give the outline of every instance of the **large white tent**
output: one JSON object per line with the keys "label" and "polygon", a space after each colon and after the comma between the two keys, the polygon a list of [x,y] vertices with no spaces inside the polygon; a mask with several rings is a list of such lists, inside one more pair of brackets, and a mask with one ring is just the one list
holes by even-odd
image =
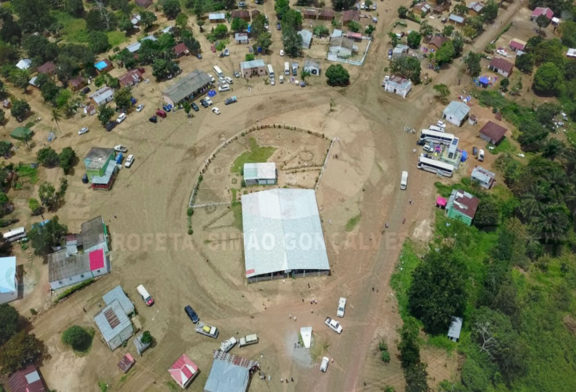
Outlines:
{"label": "large white tent", "polygon": [[0,303],[4,303],[9,302],[16,299],[18,295],[17,285],[16,278],[16,257],[11,256],[9,257],[4,257],[0,258]]}
{"label": "large white tent", "polygon": [[329,274],[330,269],[314,190],[302,189],[290,189],[281,188],[242,195],[242,210],[244,237],[244,245],[246,276],[249,281],[254,281],[279,277],[312,274]]}

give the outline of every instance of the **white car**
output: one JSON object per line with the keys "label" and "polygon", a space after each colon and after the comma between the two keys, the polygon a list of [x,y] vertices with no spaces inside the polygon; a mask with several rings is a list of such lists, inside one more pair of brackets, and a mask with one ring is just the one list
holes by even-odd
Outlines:
{"label": "white car", "polygon": [[78,132],[78,135],[82,135],[88,132],[90,130],[86,127],[81,128]]}
{"label": "white car", "polygon": [[210,106],[211,105],[213,105],[213,103],[209,97],[205,97],[207,98],[204,98],[205,102]]}
{"label": "white car", "polygon": [[212,83],[216,82],[215,81],[215,78],[210,74],[208,74],[209,77]]}
{"label": "white car", "polygon": [[125,166],[126,168],[130,168],[132,165],[134,161],[134,156],[133,154],[129,154],[125,162]]}
{"label": "white car", "polygon": [[322,359],[320,367],[321,372],[326,372],[329,364],[329,358],[325,356]]}
{"label": "white car", "polygon": [[218,115],[222,114],[221,113],[218,107],[214,107],[211,109],[214,114]]}
{"label": "white car", "polygon": [[343,330],[343,328],[338,321],[335,320],[330,317],[327,317],[325,320],[325,324],[336,333],[341,334]]}
{"label": "white car", "polygon": [[230,91],[230,87],[229,84],[223,84],[219,86],[218,89],[220,92],[229,91]]}
{"label": "white car", "polygon": [[126,153],[128,151],[127,147],[126,147],[122,145],[117,145],[113,147],[116,152]]}
{"label": "white car", "polygon": [[340,317],[344,317],[347,300],[345,297],[340,297],[337,312],[337,316]]}
{"label": "white car", "polygon": [[138,112],[141,112],[143,110],[144,106],[143,104],[139,104],[136,108],[137,113]]}
{"label": "white car", "polygon": [[229,84],[233,84],[233,79],[230,77],[226,77],[224,78],[227,83]]}
{"label": "white car", "polygon": [[284,56],[285,54],[284,50],[281,49],[280,52],[280,56]]}
{"label": "white car", "polygon": [[126,113],[121,113],[118,117],[116,121],[118,123],[119,123],[123,122],[126,118],[127,117]]}

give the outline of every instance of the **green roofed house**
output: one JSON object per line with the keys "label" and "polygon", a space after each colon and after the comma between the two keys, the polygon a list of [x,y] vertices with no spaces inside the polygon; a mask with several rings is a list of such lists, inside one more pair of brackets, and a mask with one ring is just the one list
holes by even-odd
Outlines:
{"label": "green roofed house", "polygon": [[30,140],[33,134],[32,130],[26,127],[17,127],[12,131],[10,135],[14,138],[18,140],[25,141]]}
{"label": "green roofed house", "polygon": [[453,190],[446,206],[446,215],[450,218],[459,220],[469,226],[471,225],[478,207],[479,199],[469,193],[459,190]]}
{"label": "green roofed house", "polygon": [[86,167],[86,173],[93,189],[104,189],[109,190],[114,182],[118,170],[115,161],[115,153],[114,149],[110,148],[92,147],[84,159],[85,169]]}

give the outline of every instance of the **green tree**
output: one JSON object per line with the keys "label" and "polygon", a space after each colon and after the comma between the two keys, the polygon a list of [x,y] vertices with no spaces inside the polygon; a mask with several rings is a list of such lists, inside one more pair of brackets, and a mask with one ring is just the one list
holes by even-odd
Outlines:
{"label": "green tree", "polygon": [[131,89],[128,87],[123,87],[115,92],[114,97],[114,103],[115,101],[117,107],[122,110],[127,110],[132,105],[131,101],[132,95]]}
{"label": "green tree", "polygon": [[0,217],[1,217],[13,211],[13,205],[6,194],[6,193],[0,191]]}
{"label": "green tree", "polygon": [[454,45],[453,45],[452,41],[445,41],[442,45],[434,55],[434,58],[437,64],[440,66],[451,62],[455,55]]}
{"label": "green tree", "polygon": [[187,15],[183,13],[179,13],[176,18],[175,23],[176,26],[180,29],[184,29],[187,27],[188,23],[188,17]]}
{"label": "green tree", "polygon": [[290,28],[296,31],[300,30],[302,26],[302,14],[294,9],[289,9],[285,14],[282,20],[282,30],[290,30]]}
{"label": "green tree", "polygon": [[267,32],[265,28],[266,23],[266,17],[262,14],[257,14],[252,20],[251,30],[251,34],[254,36],[258,36],[262,33]]}
{"label": "green tree", "polygon": [[399,18],[404,19],[407,17],[409,10],[404,6],[400,6],[397,10]]}
{"label": "green tree", "polygon": [[355,21],[350,21],[347,26],[348,26],[348,29],[353,32],[359,32],[362,27],[363,26],[359,23]]}
{"label": "green tree", "polygon": [[157,20],[157,18],[156,14],[150,11],[141,11],[140,14],[141,19],[140,22],[144,28],[144,30],[147,30],[154,25],[154,24]]}
{"label": "green tree", "polygon": [[410,79],[413,83],[418,84],[421,82],[420,76],[421,70],[421,65],[419,59],[415,57],[409,56],[401,56],[392,60],[390,65],[393,73],[404,77]]}
{"label": "green tree", "polygon": [[54,103],[56,96],[57,96],[60,89],[52,80],[47,80],[47,81],[41,84],[40,90],[42,94],[42,96],[45,101],[45,102]]}
{"label": "green tree", "polygon": [[0,141],[0,156],[2,156],[6,158],[8,158],[11,156],[12,152],[12,148],[13,146],[11,142],[7,141]]}
{"label": "green tree", "polygon": [[289,0],[275,0],[274,10],[275,10],[277,17],[281,20],[286,12],[290,9]]}
{"label": "green tree", "polygon": [[549,159],[553,160],[560,156],[565,150],[566,152],[566,147],[564,143],[560,140],[554,138],[548,140],[542,149],[542,156]]}
{"label": "green tree", "polygon": [[177,63],[171,60],[167,59],[156,59],[152,65],[153,72],[151,73],[155,76],[157,80],[164,80],[178,73],[180,69]]}
{"label": "green tree", "polygon": [[30,113],[30,105],[24,100],[20,100],[16,99],[12,101],[11,113],[13,117],[14,117],[20,122],[27,118]]}
{"label": "green tree", "polygon": [[255,48],[261,48],[263,53],[267,53],[272,43],[272,38],[271,33],[267,32],[264,32],[259,35],[258,36],[255,46],[257,47]]}
{"label": "green tree", "polygon": [[148,331],[144,331],[142,336],[141,341],[144,344],[152,344],[153,342],[153,338],[150,332]]}
{"label": "green tree", "polygon": [[450,92],[449,87],[444,84],[437,84],[433,86],[433,88],[438,94],[438,96],[441,102],[445,103],[449,100],[447,99],[450,94]]}
{"label": "green tree", "polygon": [[[30,240],[33,248],[35,249],[35,254],[38,255],[43,256],[53,252],[53,248],[56,247],[61,246],[64,242],[65,237],[68,232],[67,226],[60,224],[57,216],[55,216],[44,225],[41,226],[37,225],[32,227],[28,234]],[[51,189],[54,189],[53,185]],[[44,203],[41,198],[42,203]]]}
{"label": "green tree", "polygon": [[168,19],[174,19],[181,11],[180,3],[179,0],[162,0],[161,3],[162,9],[164,13]]}
{"label": "green tree", "polygon": [[420,34],[424,37],[429,37],[434,33],[434,29],[427,21],[423,21],[420,25],[420,31],[419,29]]}
{"label": "green tree", "polygon": [[21,326],[21,320],[19,315],[17,311],[11,306],[7,304],[0,304],[0,347],[7,341],[15,334],[17,333]]}
{"label": "green tree", "polygon": [[520,55],[516,56],[515,63],[516,67],[522,72],[524,73],[531,74],[533,70],[534,64],[534,59],[533,55],[529,53],[527,53]]}
{"label": "green tree", "polygon": [[248,21],[247,23],[244,19],[238,18],[234,18],[232,21],[231,26],[231,30],[235,32],[241,32],[246,30],[248,26]]}
{"label": "green tree", "polygon": [[564,81],[563,75],[560,69],[553,63],[547,62],[538,68],[534,76],[532,88],[538,94],[547,96],[550,95],[558,95]]}
{"label": "green tree", "polygon": [[454,14],[462,16],[467,14],[468,12],[468,8],[465,3],[458,3],[454,6],[453,10]]}
{"label": "green tree", "polygon": [[333,9],[336,11],[341,11],[350,9],[355,5],[356,1],[354,0],[332,0]]}
{"label": "green tree", "polygon": [[550,21],[547,16],[543,15],[539,15],[536,19],[536,23],[541,31],[542,27],[543,28],[547,27],[550,23]]}
{"label": "green tree", "polygon": [[92,335],[88,331],[81,327],[76,325],[73,325],[64,331],[62,335],[62,342],[67,345],[72,346],[73,350],[81,352],[86,352],[90,347],[92,343]]}
{"label": "green tree", "polygon": [[454,26],[449,24],[448,24],[444,26],[442,33],[445,37],[450,37],[454,31]]}
{"label": "green tree", "polygon": [[[40,185],[38,192],[39,198],[43,206],[45,206],[48,210],[52,211],[57,209],[58,205],[58,198],[54,186],[48,182],[45,182]],[[56,154],[56,160],[58,157]]]}
{"label": "green tree", "polygon": [[89,46],[91,50],[95,53],[101,53],[105,52],[110,49],[111,46],[109,42],[108,37],[106,33],[102,31],[91,31],[89,34]]}
{"label": "green tree", "polygon": [[407,39],[407,43],[409,47],[413,49],[417,49],[419,48],[422,37],[420,33],[416,31],[413,30],[408,34]]}
{"label": "green tree", "polygon": [[183,30],[181,33],[181,37],[182,41],[190,51],[191,53],[195,55],[200,54],[201,50],[199,42],[195,39],[191,31],[189,30]]}
{"label": "green tree", "polygon": [[438,251],[431,251],[424,257],[424,261],[414,270],[412,283],[409,291],[408,308],[411,314],[422,321],[426,330],[431,334],[445,333],[453,316],[459,316],[463,314],[467,296],[466,289],[465,266],[451,250],[443,248]]}
{"label": "green tree", "polygon": [[104,125],[108,123],[114,114],[115,113],[114,109],[111,108],[107,106],[102,106],[99,108],[98,119],[102,125]]}
{"label": "green tree", "polygon": [[405,370],[406,388],[406,392],[427,392],[430,390],[427,384],[427,376],[426,365],[421,362]]}
{"label": "green tree", "polygon": [[28,334],[25,330],[21,330],[21,331],[12,336],[2,347],[2,355],[0,355],[0,368],[2,373],[9,374],[30,364],[40,361],[43,357],[46,351],[45,345],[32,334]]}
{"label": "green tree", "polygon": [[255,57],[253,53],[247,53],[245,56],[245,61],[251,61],[255,59]]}
{"label": "green tree", "polygon": [[293,28],[287,27],[283,29],[283,45],[285,53],[290,57],[299,57],[302,52],[302,38]]}
{"label": "green tree", "polygon": [[319,25],[314,27],[313,34],[320,37],[325,37],[329,35],[330,34],[329,30],[326,26],[322,25]]}
{"label": "green tree", "polygon": [[562,44],[570,48],[576,48],[576,23],[572,20],[563,20],[559,28],[561,35]]}
{"label": "green tree", "polygon": [[43,166],[51,168],[57,166],[59,163],[58,153],[50,147],[45,147],[40,149],[37,154],[37,158],[38,162],[42,164]]}
{"label": "green tree", "polygon": [[334,65],[334,64],[328,67],[325,73],[327,80],[328,85],[333,86],[347,86],[349,83],[349,79],[350,77],[348,72],[342,65],[338,64]]}
{"label": "green tree", "polygon": [[554,130],[554,118],[562,112],[562,107],[554,102],[545,102],[536,108],[535,113],[536,120],[544,127],[550,130]]}
{"label": "green tree", "polygon": [[477,77],[480,73],[481,71],[481,67],[480,62],[482,57],[481,54],[476,53],[472,52],[469,52],[467,56],[464,59],[468,73],[473,77]]}
{"label": "green tree", "polygon": [[23,31],[29,33],[41,33],[51,25],[55,21],[51,15],[49,2],[41,0],[19,0],[12,3],[11,5],[16,13],[19,17],[18,23],[22,28]]}
{"label": "green tree", "polygon": [[494,22],[497,17],[499,8],[499,4],[497,3],[493,0],[489,0],[484,6],[484,7],[481,12],[481,15],[485,22],[490,24]]}
{"label": "green tree", "polygon": [[226,38],[228,34],[228,30],[225,24],[218,24],[214,29],[213,34],[215,38],[220,39]]}
{"label": "green tree", "polygon": [[560,68],[563,68],[565,60],[565,50],[562,45],[561,41],[555,38],[548,40],[544,40],[539,43],[531,50],[534,55],[534,60],[536,65],[540,65],[546,62],[551,62]]}
{"label": "green tree", "polygon": [[400,332],[401,339],[398,348],[400,352],[400,356],[402,367],[406,369],[414,366],[420,362],[420,353],[418,340],[419,330],[417,321],[412,317],[408,317],[405,321]]}
{"label": "green tree", "polygon": [[72,16],[78,18],[82,17],[84,13],[84,8],[83,1],[81,0],[65,0],[64,4],[64,8],[65,12],[66,12]]}
{"label": "green tree", "polygon": [[364,33],[368,36],[372,36],[373,32],[377,29],[372,25],[368,25],[365,30]]}
{"label": "green tree", "polygon": [[77,157],[74,151],[71,147],[65,147],[59,155],[59,164],[62,169],[66,175],[70,173],[73,167],[77,162]]}
{"label": "green tree", "polygon": [[41,214],[43,210],[43,208],[38,200],[34,198],[30,198],[28,202],[30,203],[28,205],[31,211],[31,215],[33,216],[36,216]]}
{"label": "green tree", "polygon": [[476,213],[473,222],[476,227],[483,229],[492,229],[499,225],[500,221],[500,211],[498,203],[494,199],[487,197],[481,199]]}

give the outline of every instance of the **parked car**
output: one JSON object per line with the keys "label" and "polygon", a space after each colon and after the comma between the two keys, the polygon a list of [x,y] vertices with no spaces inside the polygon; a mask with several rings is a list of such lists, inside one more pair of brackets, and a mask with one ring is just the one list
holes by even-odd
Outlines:
{"label": "parked car", "polygon": [[320,367],[321,372],[325,373],[327,370],[329,363],[329,358],[325,356],[322,359]]}
{"label": "parked car", "polygon": [[200,60],[202,59],[202,55],[199,53],[195,56]]}
{"label": "parked car", "polygon": [[82,135],[88,132],[90,130],[86,127],[84,127],[82,128],[78,131],[79,136],[80,135]]}
{"label": "parked car", "polygon": [[114,121],[109,121],[105,126],[106,131],[110,132],[112,130],[118,125],[118,123]]}
{"label": "parked car", "polygon": [[171,104],[167,104],[163,106],[163,110],[167,112],[171,112],[172,108],[173,108]]}
{"label": "parked car", "polygon": [[233,79],[229,77],[224,77],[224,80],[229,84],[233,84]]}
{"label": "parked car", "polygon": [[144,106],[143,104],[139,104],[136,108],[137,113],[138,112],[141,112],[143,110]]}
{"label": "parked car", "polygon": [[276,27],[277,30],[281,30],[281,23],[279,22],[277,22]]}
{"label": "parked car", "polygon": [[217,115],[220,115],[221,113],[218,107],[213,107],[212,110],[213,113]]}
{"label": "parked car", "polygon": [[337,316],[340,317],[344,317],[345,309],[347,301],[348,300],[344,297],[340,297],[337,312]]}
{"label": "parked car", "polygon": [[134,156],[133,154],[129,154],[127,158],[125,163],[125,167],[128,168],[130,168],[132,165],[134,161]]}
{"label": "parked car", "polygon": [[157,110],[156,113],[156,115],[161,116],[159,117],[165,118],[167,117],[167,113],[165,111],[161,110]]}
{"label": "parked car", "polygon": [[232,337],[227,340],[223,341],[220,346],[220,351],[227,352],[229,352],[237,343],[237,339],[234,337]]}
{"label": "parked car", "polygon": [[118,123],[119,123],[123,122],[126,118],[127,117],[126,113],[121,113],[118,117],[116,121]]}
{"label": "parked car", "polygon": [[128,148],[120,144],[113,147],[116,152],[125,153],[128,151]]}
{"label": "parked car", "polygon": [[218,91],[221,92],[230,91],[230,86],[227,84],[223,84],[218,87]]}
{"label": "parked car", "polygon": [[209,77],[211,81],[211,83],[214,83],[215,82],[215,78],[210,74],[208,74]]}
{"label": "parked car", "polygon": [[393,50],[394,49],[389,49],[388,52],[388,59],[391,59],[392,58]]}
{"label": "parked car", "polygon": [[219,334],[219,331],[217,327],[208,325],[207,324],[199,323],[196,327],[196,332],[203,335],[213,338],[217,338]]}
{"label": "parked car", "polygon": [[234,96],[227,98],[225,101],[225,105],[227,105],[232,104],[237,102],[237,97],[235,96]]}
{"label": "parked car", "polygon": [[211,97],[206,97],[205,100],[206,101],[208,105],[213,105],[213,103],[210,98]]}
{"label": "parked car", "polygon": [[281,49],[280,52],[280,56],[284,56],[285,54],[284,50]]}
{"label": "parked car", "polygon": [[239,347],[241,347],[258,343],[259,341],[257,334],[250,334],[240,338]]}
{"label": "parked car", "polygon": [[240,78],[241,76],[240,72],[236,71],[234,73],[234,77],[236,78]]}
{"label": "parked car", "polygon": [[327,317],[325,320],[325,324],[336,333],[341,334],[343,330],[343,329],[339,322],[335,320],[330,317]]}
{"label": "parked car", "polygon": [[[151,306],[154,304],[154,300],[150,294],[148,292],[143,285],[138,285],[137,288],[138,293],[140,294],[147,306]],[[127,158],[129,159],[132,155],[131,155]]]}
{"label": "parked car", "polygon": [[191,107],[194,111],[198,112],[199,110],[199,108],[197,104],[193,102],[191,103]]}
{"label": "parked car", "polygon": [[208,108],[210,106],[206,100],[205,98],[200,100],[201,105],[205,108]]}
{"label": "parked car", "polygon": [[226,48],[221,52],[220,57],[226,57],[230,55],[229,49],[227,48]]}
{"label": "parked car", "polygon": [[157,123],[158,119],[157,121],[157,117],[158,116],[154,115],[150,117],[149,120],[149,121],[153,123]]}
{"label": "parked car", "polygon": [[186,313],[193,323],[195,324],[199,322],[199,318],[197,314],[190,305],[188,305],[184,308]]}

